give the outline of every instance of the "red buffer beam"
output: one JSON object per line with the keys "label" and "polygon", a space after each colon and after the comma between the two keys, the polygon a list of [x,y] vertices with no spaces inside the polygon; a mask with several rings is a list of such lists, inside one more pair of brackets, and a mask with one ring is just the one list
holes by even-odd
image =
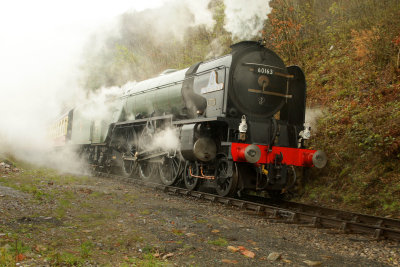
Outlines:
{"label": "red buffer beam", "polygon": [[269,146],[265,145],[260,145],[237,143],[231,143],[231,152],[233,161],[240,162],[247,162],[257,164],[268,164],[275,163],[277,159],[281,159],[280,163],[288,165],[298,166],[303,167],[313,167],[322,168],[326,165],[327,161],[326,155],[323,151],[317,150],[301,149],[297,148],[283,147],[273,146],[270,151]]}

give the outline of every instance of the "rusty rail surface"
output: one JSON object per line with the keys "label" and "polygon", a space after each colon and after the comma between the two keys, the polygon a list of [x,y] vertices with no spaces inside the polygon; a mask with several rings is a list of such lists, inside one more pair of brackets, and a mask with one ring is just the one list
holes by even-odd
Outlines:
{"label": "rusty rail surface", "polygon": [[274,219],[280,222],[302,224],[306,224],[314,227],[339,229],[345,233],[360,233],[372,235],[374,239],[388,239],[400,241],[400,220],[355,213],[299,203],[286,201],[272,204],[260,203],[262,201],[253,201],[224,197],[218,195],[197,191],[191,191],[184,188],[169,186],[157,183],[140,180],[141,179],[127,178],[112,174],[97,172],[95,176],[118,179],[126,182],[133,183],[180,195],[193,197],[257,212],[257,214],[262,215],[269,219]]}

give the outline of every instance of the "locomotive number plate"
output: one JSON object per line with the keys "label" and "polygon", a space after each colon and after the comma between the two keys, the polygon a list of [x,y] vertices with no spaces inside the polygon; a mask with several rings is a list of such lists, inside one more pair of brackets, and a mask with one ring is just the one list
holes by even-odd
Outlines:
{"label": "locomotive number plate", "polygon": [[273,75],[274,74],[274,70],[270,68],[261,67],[257,67],[256,70],[256,71],[258,74],[262,74]]}

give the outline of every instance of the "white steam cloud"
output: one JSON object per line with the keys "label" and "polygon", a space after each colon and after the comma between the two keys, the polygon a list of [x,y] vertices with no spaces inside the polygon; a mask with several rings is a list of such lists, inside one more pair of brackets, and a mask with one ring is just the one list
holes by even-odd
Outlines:
{"label": "white steam cloud", "polygon": [[305,121],[306,125],[311,126],[312,130],[312,131],[314,134],[317,130],[317,122],[320,117],[323,116],[323,115],[325,111],[321,108],[312,108],[308,107],[306,108]]}
{"label": "white steam cloud", "polygon": [[226,7],[225,12],[226,18],[225,29],[229,32],[231,32],[234,38],[241,40],[250,39],[261,35],[260,31],[262,30],[264,22],[266,19],[268,14],[271,10],[269,6],[269,0],[253,0],[249,1],[243,0],[224,0],[225,5]]}
{"label": "white steam cloud", "polygon": [[[0,153],[6,151],[11,152],[17,157],[37,163],[47,163],[67,169],[66,155],[59,158],[48,156],[47,152],[50,148],[47,130],[49,123],[70,107],[84,104],[86,97],[79,83],[82,52],[93,32],[100,27],[117,27],[116,17],[129,10],[139,12],[149,8],[158,11],[154,15],[164,19],[158,20],[160,31],[166,30],[166,35],[171,33],[177,35],[182,34],[187,27],[201,24],[211,28],[214,24],[209,7],[210,0],[154,0],[140,1],[116,0],[105,3],[94,0],[81,1],[73,0],[62,2],[47,0],[20,0],[3,3],[0,19],[0,31],[3,37],[0,46]],[[267,0],[224,0],[226,8],[226,29],[231,32],[235,38],[242,40],[259,35],[264,20],[269,9]],[[123,89],[116,87],[99,90],[99,94],[88,96],[96,104],[92,110],[86,110],[89,116],[107,113],[107,108],[104,103],[111,93],[114,96],[121,94]],[[166,131],[159,144],[165,146],[165,140],[170,140],[167,145],[173,148],[177,146],[176,133]],[[168,11],[175,10],[173,14]]]}
{"label": "white steam cloud", "polygon": [[152,144],[149,147],[149,149],[159,149],[165,151],[169,151],[178,150],[180,147],[179,135],[176,129],[168,128],[164,130],[155,134]]}
{"label": "white steam cloud", "polygon": [[129,9],[141,10],[160,6],[165,1],[159,0],[150,0],[138,3],[126,0],[118,0],[106,3],[93,0],[84,1],[74,0],[62,2],[47,0],[28,1],[18,0],[3,3],[0,18],[0,30],[2,37],[0,45],[0,153],[10,152],[19,158],[32,162],[45,164],[58,167],[66,166],[73,162],[67,162],[68,156],[57,158],[53,155],[48,154],[50,146],[47,129],[50,122],[59,116],[69,106],[73,106],[82,98],[83,92],[78,83],[80,76],[79,66],[83,48],[93,31],[103,25],[113,25],[115,17]]}

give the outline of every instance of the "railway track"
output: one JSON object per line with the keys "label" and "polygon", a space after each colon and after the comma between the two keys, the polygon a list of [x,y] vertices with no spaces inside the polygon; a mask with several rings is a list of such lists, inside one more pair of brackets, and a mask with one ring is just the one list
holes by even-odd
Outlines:
{"label": "railway track", "polygon": [[278,203],[262,203],[260,198],[249,200],[230,198],[204,192],[186,190],[188,189],[172,186],[167,186],[162,184],[131,178],[126,178],[118,175],[96,172],[94,176],[117,179],[125,182],[138,184],[153,188],[178,195],[189,196],[243,209],[254,211],[259,215],[273,221],[287,223],[302,224],[313,227],[322,228],[332,228],[340,230],[344,233],[354,233],[369,234],[374,240],[384,239],[388,239],[400,241],[400,220],[373,216],[328,208],[287,201],[282,201]]}

